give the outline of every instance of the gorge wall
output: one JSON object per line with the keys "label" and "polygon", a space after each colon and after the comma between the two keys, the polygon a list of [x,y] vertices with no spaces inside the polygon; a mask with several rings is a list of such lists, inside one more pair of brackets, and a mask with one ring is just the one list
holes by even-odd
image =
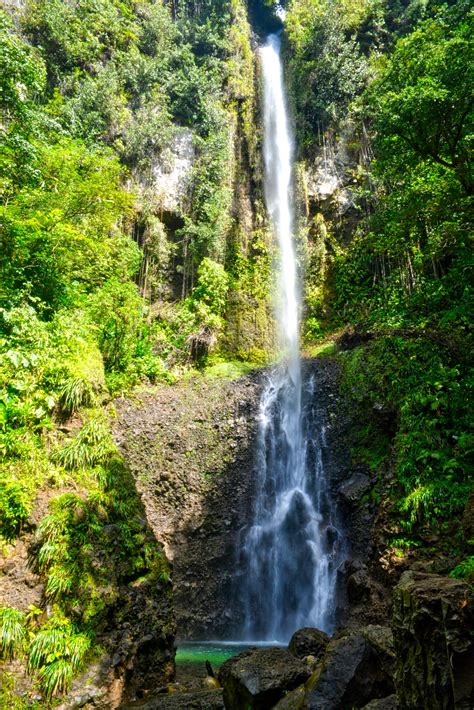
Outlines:
{"label": "gorge wall", "polygon": [[[226,381],[209,375],[189,382],[137,394],[136,399],[118,402],[118,419],[114,426],[115,438],[133,473],[153,531],[165,544],[165,550],[173,566],[174,601],[179,639],[237,639],[244,625],[240,577],[244,570],[239,566],[239,550],[245,530],[252,520],[258,462],[256,458],[259,398],[268,374],[265,369],[242,378]],[[330,487],[350,527],[350,507],[347,503],[359,480],[359,474],[352,469],[347,445],[350,417],[338,392],[339,367],[332,359],[307,360],[303,364],[303,378],[315,377],[315,403],[324,422],[326,441],[323,456]],[[367,513],[354,527],[354,547],[360,564],[365,557],[369,532]],[[342,622],[346,615],[345,579],[340,579],[337,621]]]}

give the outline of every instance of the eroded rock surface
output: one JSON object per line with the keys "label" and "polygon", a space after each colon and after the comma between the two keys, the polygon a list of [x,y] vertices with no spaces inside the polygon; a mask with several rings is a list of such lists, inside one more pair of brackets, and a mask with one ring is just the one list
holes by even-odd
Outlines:
{"label": "eroded rock surface", "polygon": [[311,671],[307,665],[282,648],[263,648],[246,651],[225,662],[219,672],[219,680],[224,689],[223,695],[226,710],[266,710],[273,707],[286,693],[296,688],[309,678]]}
{"label": "eroded rock surface", "polygon": [[148,520],[158,538],[164,542],[167,556],[173,564],[173,578],[179,637],[195,639],[230,635],[240,621],[234,612],[233,587],[237,535],[252,509],[254,447],[261,380],[260,372],[236,380],[226,381],[221,378],[199,377],[193,380],[155,388],[137,395],[136,399],[117,402],[118,418],[115,432],[117,441],[133,473],[146,510]]}
{"label": "eroded rock surface", "polygon": [[471,593],[465,583],[446,577],[418,572],[408,571],[403,574],[394,592],[393,626],[395,651],[397,656],[395,679],[399,709],[426,708],[430,710],[467,710],[474,707],[474,645],[472,639],[472,631],[474,619]]}

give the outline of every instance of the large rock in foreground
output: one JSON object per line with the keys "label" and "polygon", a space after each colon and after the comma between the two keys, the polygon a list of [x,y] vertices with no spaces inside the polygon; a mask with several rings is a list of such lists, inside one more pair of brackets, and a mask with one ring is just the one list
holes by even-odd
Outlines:
{"label": "large rock in foreground", "polygon": [[169,695],[159,695],[152,699],[120,706],[118,710],[219,710],[224,710],[224,705],[222,697],[222,691],[219,689],[215,690],[209,690],[186,693],[180,693]]}
{"label": "large rock in foreground", "polygon": [[224,702],[227,710],[266,710],[273,707],[287,692],[296,688],[308,679],[311,672],[307,665],[281,648],[249,649],[224,663],[219,672],[219,680],[224,689]]}
{"label": "large rock in foreground", "polygon": [[407,571],[403,574],[394,593],[393,626],[395,648],[397,660],[395,678],[398,706],[402,710],[414,708],[434,710],[467,710],[474,707],[474,647],[471,635],[474,618],[471,593],[465,583],[446,577],[418,572]]}
{"label": "large rock in foreground", "polygon": [[357,634],[333,640],[328,646],[321,670],[317,672],[302,706],[311,710],[337,710],[347,707],[352,708],[362,707],[375,698],[383,698],[393,693],[393,682],[378,649],[362,634]]}

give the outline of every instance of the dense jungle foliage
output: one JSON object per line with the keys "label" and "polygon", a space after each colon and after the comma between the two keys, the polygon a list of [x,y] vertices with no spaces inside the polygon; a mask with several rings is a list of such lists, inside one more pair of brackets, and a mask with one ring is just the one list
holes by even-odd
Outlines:
{"label": "dense jungle foliage", "polygon": [[[39,493],[52,502],[33,534],[33,564],[43,577],[51,615],[35,607],[26,612],[0,607],[0,658],[23,658],[47,701],[68,689],[73,676],[96,652],[95,633],[123,583],[144,577],[167,579],[168,569],[155,540],[140,524],[141,509],[132,478],[112,441],[113,398],[140,383],[170,382],[186,368],[221,358],[249,358],[261,362],[269,354],[260,345],[242,350],[233,345],[232,331],[248,327],[234,315],[247,308],[259,329],[268,303],[271,252],[261,214],[251,235],[235,218],[236,188],[249,179],[236,164],[237,132],[247,169],[259,175],[252,47],[245,6],[238,0],[173,1],[152,0],[30,0],[0,11],[0,546],[7,551],[22,532],[34,532],[30,520]],[[342,353],[345,391],[363,422],[355,436],[354,456],[381,474],[389,464],[396,473],[389,497],[398,538],[418,542],[439,525],[460,555],[467,555],[454,574],[472,576],[472,561],[458,525],[472,484],[471,392],[472,230],[472,12],[467,0],[443,3],[432,0],[289,0],[285,29],[287,72],[300,161],[312,162],[322,147],[350,133],[351,151],[358,156],[350,180],[356,219],[314,214],[308,230],[305,331],[310,341],[351,327],[368,341]],[[172,215],[155,203],[152,188],[156,165],[171,165],[170,144],[188,130],[194,153],[189,200]],[[0,705],[10,706],[13,681],[5,675]],[[118,553],[103,528],[112,523],[120,531]]]}
{"label": "dense jungle foliage", "polygon": [[342,213],[326,223],[323,214],[315,214],[313,229],[313,272],[307,280],[309,334],[351,325],[359,332],[379,336],[343,355],[346,389],[363,422],[355,444],[357,455],[382,473],[390,457],[397,476],[390,496],[397,526],[416,534],[439,526],[457,536],[455,547],[467,553],[468,541],[462,539],[458,523],[472,486],[473,440],[470,428],[472,405],[472,266],[473,26],[472,9],[467,2],[370,2],[363,0],[292,0],[287,17],[289,75],[301,157],[309,159],[320,149],[345,140],[357,159],[348,180],[358,218],[348,237]]}
{"label": "dense jungle foliage", "polygon": [[[212,342],[221,330],[230,276],[223,267],[230,216],[230,132],[237,95],[244,115],[253,76],[242,72],[252,60],[244,9],[236,2],[167,5],[153,0],[143,2],[34,0],[0,13],[0,352],[0,544],[4,551],[26,529],[39,491],[49,491],[50,511],[37,527],[32,545],[33,566],[45,579],[45,595],[53,615],[33,607],[27,614],[7,607],[1,609],[0,654],[5,660],[26,656],[29,670],[48,699],[68,689],[73,676],[94,653],[95,633],[124,584],[143,577],[168,578],[167,565],[152,535],[143,528],[141,507],[132,479],[114,445],[110,430],[114,412],[108,397],[141,382],[170,381],[177,367],[188,362],[194,339]],[[178,216],[180,224],[171,241],[159,217],[160,207],[148,204],[153,161],[171,162],[166,152],[176,133],[189,128],[196,157],[193,168],[191,205]],[[156,295],[169,287],[169,268],[175,259],[180,279],[180,298],[164,300]],[[5,675],[0,704],[7,706],[12,698]],[[109,525],[120,531],[118,545],[106,535]]]}

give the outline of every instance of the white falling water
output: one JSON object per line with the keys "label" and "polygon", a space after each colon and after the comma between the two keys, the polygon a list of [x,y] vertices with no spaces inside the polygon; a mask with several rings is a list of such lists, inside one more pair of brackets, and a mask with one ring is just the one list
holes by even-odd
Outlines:
{"label": "white falling water", "polygon": [[285,363],[274,370],[262,395],[260,410],[256,503],[253,524],[246,532],[243,544],[245,620],[244,636],[246,640],[287,642],[292,633],[303,626],[315,626],[327,631],[332,631],[335,587],[340,548],[340,537],[334,522],[335,515],[324,473],[325,426],[321,413],[315,407],[314,378],[303,385],[299,352],[299,309],[295,254],[293,245],[291,200],[292,142],[284,97],[279,37],[272,34],[260,51],[263,78],[265,190],[266,204],[280,253],[279,297],[277,310],[282,342],[286,355]]}

